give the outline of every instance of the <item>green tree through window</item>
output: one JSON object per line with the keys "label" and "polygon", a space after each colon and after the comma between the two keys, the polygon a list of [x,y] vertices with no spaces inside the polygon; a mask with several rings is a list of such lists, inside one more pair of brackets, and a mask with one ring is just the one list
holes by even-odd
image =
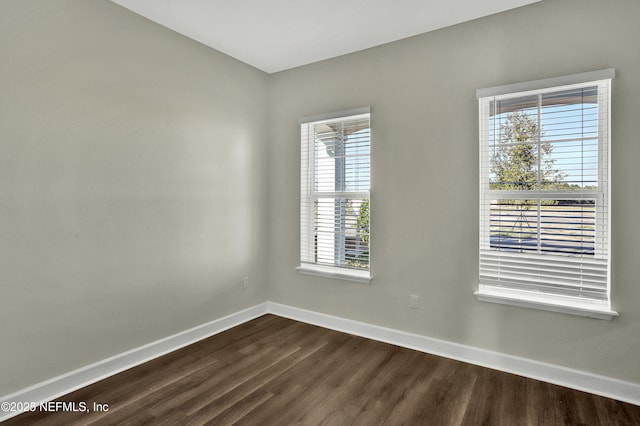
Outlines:
{"label": "green tree through window", "polygon": [[490,189],[509,190],[527,190],[541,189],[549,188],[563,180],[564,174],[554,166],[555,161],[552,157],[553,146],[549,143],[538,143],[542,136],[542,130],[540,125],[524,111],[518,110],[507,115],[504,123],[500,124],[500,136],[491,157],[491,172],[493,176],[490,183]]}

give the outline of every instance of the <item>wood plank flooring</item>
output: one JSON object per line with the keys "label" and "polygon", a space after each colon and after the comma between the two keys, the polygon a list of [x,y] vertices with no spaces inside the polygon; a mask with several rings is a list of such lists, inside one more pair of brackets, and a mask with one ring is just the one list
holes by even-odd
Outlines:
{"label": "wood plank flooring", "polygon": [[[115,425],[128,424],[293,425],[640,425],[640,407],[554,385],[317,327],[272,315],[267,315],[59,398],[64,402],[86,403],[90,412],[40,412],[26,413],[8,420],[2,425]],[[93,403],[108,404],[108,412],[93,411]]]}

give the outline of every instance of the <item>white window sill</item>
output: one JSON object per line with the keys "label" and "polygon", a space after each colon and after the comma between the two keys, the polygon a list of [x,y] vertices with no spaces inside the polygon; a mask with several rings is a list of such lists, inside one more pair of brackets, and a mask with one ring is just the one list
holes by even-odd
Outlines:
{"label": "white window sill", "polygon": [[564,298],[542,295],[521,291],[504,289],[486,288],[481,287],[479,291],[474,292],[475,297],[480,301],[528,308],[548,311],[581,316],[598,319],[611,320],[619,315],[617,312],[610,309],[605,305],[594,302],[584,302],[571,297]]}
{"label": "white window sill", "polygon": [[352,269],[335,267],[307,264],[296,267],[297,272],[306,275],[337,279],[357,282],[362,283],[370,283],[372,279],[369,271],[353,270]]}

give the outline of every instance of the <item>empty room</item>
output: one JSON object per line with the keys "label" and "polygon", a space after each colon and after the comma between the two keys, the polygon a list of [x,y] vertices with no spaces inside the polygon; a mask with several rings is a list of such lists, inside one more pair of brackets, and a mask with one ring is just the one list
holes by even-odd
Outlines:
{"label": "empty room", "polygon": [[160,424],[509,425],[640,425],[640,140],[636,125],[640,119],[640,2],[636,0],[367,0],[239,0],[1,0],[0,9],[0,422],[10,425]]}

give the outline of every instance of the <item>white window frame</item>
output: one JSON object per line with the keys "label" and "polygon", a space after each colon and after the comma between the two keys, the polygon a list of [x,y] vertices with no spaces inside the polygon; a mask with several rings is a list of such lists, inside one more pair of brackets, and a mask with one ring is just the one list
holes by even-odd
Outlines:
{"label": "white window frame", "polygon": [[301,274],[366,283],[370,283],[372,279],[370,268],[360,269],[341,266],[316,263],[312,260],[314,256],[314,237],[313,233],[314,215],[314,201],[324,197],[369,199],[369,208],[371,204],[370,191],[340,192],[314,191],[315,166],[314,149],[316,142],[309,131],[312,126],[323,122],[346,121],[362,118],[370,119],[370,106],[347,110],[300,118],[299,123],[301,127],[301,168],[300,253],[300,265],[295,269]]}
{"label": "white window frame", "polygon": [[[596,71],[477,90],[479,102],[480,158],[480,284],[474,294],[479,301],[511,305],[602,319],[611,319],[619,315],[611,309],[610,280],[610,205],[610,82],[615,76],[614,68]],[[588,191],[511,191],[490,189],[488,168],[489,156],[489,103],[495,100],[542,94],[575,88],[598,85],[599,123],[606,125],[599,126],[598,143],[598,158],[607,168],[599,167],[598,190]],[[594,259],[586,259],[575,264],[563,261],[561,256],[509,253],[491,248],[489,239],[490,199],[523,199],[550,198],[561,199],[578,198],[595,199],[596,206],[603,208],[604,214],[596,213],[596,236]],[[558,259],[559,268],[575,269],[591,267],[590,261],[606,274],[606,300],[595,300],[582,297],[563,295],[552,290],[545,290],[541,278],[541,287],[523,290],[515,284],[510,287],[508,279],[501,282],[491,273],[483,272],[492,261],[500,269],[510,262],[520,268],[527,262],[535,263],[538,271],[545,271],[544,262],[550,259]],[[602,99],[600,93],[606,93]]]}

